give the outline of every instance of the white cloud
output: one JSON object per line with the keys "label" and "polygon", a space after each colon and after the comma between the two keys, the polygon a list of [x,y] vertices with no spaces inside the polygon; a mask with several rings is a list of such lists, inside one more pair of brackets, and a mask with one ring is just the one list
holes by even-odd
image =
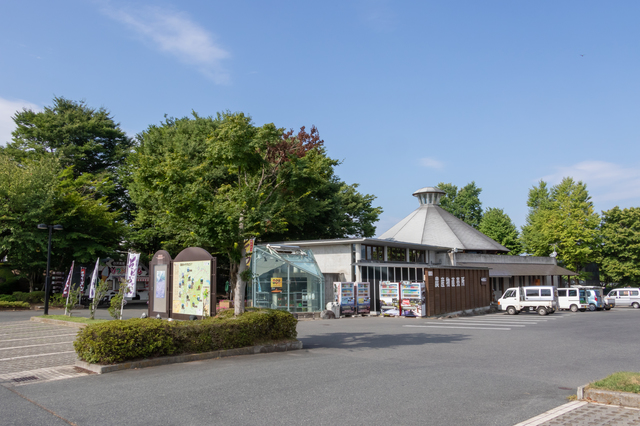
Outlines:
{"label": "white cloud", "polygon": [[15,129],[15,124],[12,118],[16,112],[20,111],[24,108],[36,111],[41,111],[40,107],[27,101],[21,100],[9,100],[0,98],[0,145],[4,146],[11,141],[12,136],[11,134]]}
{"label": "white cloud", "polygon": [[229,53],[218,45],[213,34],[190,19],[186,13],[166,10],[155,7],[149,7],[139,10],[117,10],[108,6],[103,8],[103,12],[108,16],[124,24],[140,36],[145,41],[152,44],[158,49],[174,56],[185,63],[193,65],[203,74],[218,84],[225,84],[229,82],[229,76],[222,64],[223,60],[229,57]]}
{"label": "white cloud", "polygon": [[601,161],[585,161],[565,167],[557,167],[555,173],[542,177],[543,180],[553,185],[557,184],[565,177],[571,177],[576,181],[581,181],[587,184],[587,188],[594,202],[604,204],[601,209],[607,209],[622,201],[633,201],[638,202],[640,198],[640,167],[629,167],[613,163]]}
{"label": "white cloud", "polygon": [[428,168],[435,169],[439,170],[444,168],[444,163],[432,158],[424,157],[426,158],[421,158],[419,161],[421,166]]}

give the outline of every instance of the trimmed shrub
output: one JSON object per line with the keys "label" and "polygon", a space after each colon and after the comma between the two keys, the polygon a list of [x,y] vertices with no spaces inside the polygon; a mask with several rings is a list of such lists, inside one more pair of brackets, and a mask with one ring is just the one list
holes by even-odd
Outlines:
{"label": "trimmed shrub", "polygon": [[12,295],[6,294],[1,294],[0,297],[0,301],[13,302],[17,301],[16,300]]}
{"label": "trimmed shrub", "polygon": [[158,356],[205,352],[244,347],[276,340],[295,339],[297,320],[289,312],[273,310],[254,310],[235,318],[232,314],[224,313],[223,317],[216,317],[195,321],[175,321],[171,322],[155,319],[131,319],[91,325],[79,331],[74,346],[79,358],[87,362],[104,364],[121,362]]}
{"label": "trimmed shrub", "polygon": [[32,292],[13,292],[13,296],[15,300],[34,304],[43,302],[45,295],[45,291],[36,291]]}
{"label": "trimmed shrub", "polygon": [[0,309],[30,309],[30,304],[26,302],[18,301],[0,301]]}

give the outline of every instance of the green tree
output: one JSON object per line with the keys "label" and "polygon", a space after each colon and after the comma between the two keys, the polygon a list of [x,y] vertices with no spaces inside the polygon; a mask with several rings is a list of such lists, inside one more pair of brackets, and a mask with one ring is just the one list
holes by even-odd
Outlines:
{"label": "green tree", "polygon": [[459,190],[458,187],[450,183],[440,183],[436,186],[446,193],[440,200],[440,206],[447,211],[471,226],[478,229],[482,216],[482,204],[479,198],[482,189],[476,186],[475,182],[473,181]]}
{"label": "green tree", "polygon": [[101,185],[109,183],[93,179],[91,174],[75,178],[71,167],[62,168],[58,160],[50,156],[28,159],[20,163],[0,153],[0,256],[7,255],[13,267],[29,280],[31,289],[42,278],[47,258],[48,232],[37,229],[39,223],[63,225],[65,231],[53,233],[52,242],[52,269],[62,270],[74,261],[87,262],[98,256],[110,254],[120,246],[125,230],[124,226],[119,220],[119,213],[109,211],[108,199],[95,196]]}
{"label": "green tree", "polygon": [[548,256],[552,251],[556,251],[559,259],[568,269],[579,270],[583,265],[595,261],[599,254],[599,233],[598,229],[600,218],[594,211],[592,202],[585,184],[581,181],[575,182],[571,177],[565,177],[560,183],[548,190],[545,182],[541,181],[538,186],[530,189],[528,203],[530,209],[526,224],[522,230],[522,241],[524,249],[527,253],[538,256]]}
{"label": "green tree", "polygon": [[324,236],[371,235],[380,209],[370,207],[373,197],[359,195],[353,186],[345,185],[334,176],[333,167],[339,163],[327,157],[315,127],[308,134],[303,127],[296,135],[268,123],[258,128],[242,113],[223,113],[214,118],[203,118],[194,113],[193,118],[167,119],[159,126],[151,126],[140,135],[140,144],[132,158],[132,181],[130,191],[137,208],[135,224],[136,243],[149,249],[164,248],[174,252],[188,246],[200,246],[212,252],[225,254],[230,260],[231,283],[235,283],[236,313],[243,311],[244,285],[249,273],[245,271],[243,241],[254,236],[261,242],[292,235],[301,237],[320,238]]}
{"label": "green tree", "polygon": [[600,272],[602,281],[610,283],[626,284],[637,284],[640,280],[640,209],[636,207],[621,209],[617,206],[602,213],[601,233],[602,237],[602,256]]}
{"label": "green tree", "polygon": [[507,254],[514,255],[519,255],[522,251],[518,230],[508,215],[504,213],[503,209],[493,208],[488,208],[483,215],[478,230],[489,237],[506,247],[511,251]]}
{"label": "green tree", "polygon": [[100,179],[104,175],[109,178],[111,185],[102,185],[99,196],[107,195],[113,207],[112,210],[123,210],[127,215],[131,207],[129,199],[124,187],[123,179],[127,173],[122,167],[133,145],[133,141],[123,132],[105,108],[94,109],[88,106],[82,101],[78,102],[55,96],[52,107],[45,107],[42,113],[27,109],[16,112],[13,119],[17,127],[12,134],[13,139],[2,151],[21,163],[28,159],[36,159],[46,154],[53,155],[59,159],[63,168],[73,166],[74,177],[90,173]]}

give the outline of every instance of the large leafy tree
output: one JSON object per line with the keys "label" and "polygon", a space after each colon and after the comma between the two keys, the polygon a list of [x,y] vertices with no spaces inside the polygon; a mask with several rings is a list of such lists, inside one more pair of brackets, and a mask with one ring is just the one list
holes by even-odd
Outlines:
{"label": "large leafy tree", "polygon": [[601,233],[602,241],[601,279],[606,282],[624,284],[637,283],[640,279],[640,208],[635,207],[622,209],[616,206],[612,209],[602,213]]}
{"label": "large leafy tree", "polygon": [[506,247],[511,251],[507,254],[513,255],[517,255],[521,253],[522,249],[517,228],[513,223],[511,219],[502,209],[494,208],[488,208],[483,215],[478,230],[489,237]]}
{"label": "large leafy tree", "polygon": [[293,236],[304,238],[319,238],[327,236],[373,235],[379,209],[371,207],[373,197],[359,195],[353,186],[345,185],[334,176],[333,169],[337,162],[327,157],[315,127],[308,134],[303,127],[296,135],[270,124],[255,126],[249,117],[241,113],[223,113],[213,117],[203,118],[194,113],[193,118],[167,119],[160,126],[151,126],[140,135],[140,144],[132,158],[132,180],[130,191],[137,208],[135,226],[137,243],[151,249],[163,248],[175,251],[194,244],[215,253],[225,254],[230,259],[232,282],[235,281],[236,313],[243,311],[244,284],[248,276],[245,270],[243,240],[254,237],[262,241]]}
{"label": "large leafy tree", "polygon": [[112,184],[102,186],[103,195],[107,195],[113,207],[112,210],[122,210],[127,214],[130,208],[130,202],[122,181],[127,171],[121,168],[134,142],[123,132],[105,108],[94,109],[88,106],[82,101],[78,102],[61,97],[54,97],[52,105],[39,112],[28,109],[16,112],[13,119],[17,127],[12,134],[12,141],[3,149],[5,153],[19,162],[40,157],[46,154],[51,154],[58,158],[63,168],[73,166],[74,176],[78,177],[87,174],[91,174],[102,180],[98,175],[105,175]]}
{"label": "large leafy tree", "polygon": [[52,256],[52,268],[62,270],[72,262],[91,262],[96,257],[111,254],[119,247],[125,231],[123,224],[119,220],[119,213],[110,211],[108,200],[95,194],[107,182],[96,180],[89,174],[75,178],[72,167],[63,168],[57,159],[48,155],[25,159],[19,163],[6,155],[0,154],[0,257],[7,255],[11,265],[29,280],[31,289],[39,281],[46,266],[48,232],[36,229],[39,223],[63,225],[65,231],[53,233]]}
{"label": "large leafy tree", "polygon": [[599,253],[599,215],[595,212],[586,185],[580,181],[576,182],[570,177],[565,177],[560,183],[549,189],[543,180],[529,191],[528,205],[530,210],[527,218],[527,222],[522,229],[522,242],[525,251],[530,254],[540,256],[548,256],[552,251],[556,251],[559,259],[568,269],[578,270],[586,264],[597,260]]}
{"label": "large leafy tree", "polygon": [[447,211],[471,226],[478,229],[482,216],[482,204],[479,198],[482,189],[476,186],[475,182],[473,181],[460,189],[456,186],[450,183],[440,183],[436,186],[446,193],[440,200],[440,206]]}

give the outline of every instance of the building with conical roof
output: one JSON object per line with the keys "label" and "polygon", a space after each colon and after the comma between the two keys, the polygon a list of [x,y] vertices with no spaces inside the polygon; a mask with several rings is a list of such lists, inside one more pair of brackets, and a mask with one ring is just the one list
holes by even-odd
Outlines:
{"label": "building with conical roof", "polygon": [[380,236],[383,240],[408,242],[418,244],[449,247],[460,251],[482,253],[507,253],[508,249],[443,209],[439,204],[441,196],[446,193],[435,187],[425,187],[414,192],[413,195],[419,199],[419,207],[406,217]]}
{"label": "building with conical roof", "polygon": [[[487,305],[508,287],[532,285],[562,285],[559,276],[577,274],[557,265],[556,259],[551,257],[509,256],[507,248],[472,227],[440,207],[440,199],[446,193],[435,187],[424,187],[411,194],[418,199],[419,207],[377,238],[353,238],[301,241],[289,241],[284,244],[311,250],[324,277],[324,288],[325,302],[333,301],[332,282],[370,282],[372,291],[372,312],[379,311],[377,288],[381,282],[429,282],[439,275],[442,280],[446,276],[463,286],[472,287],[470,277],[480,282],[473,283],[474,293],[460,299],[467,310]],[[455,311],[456,302],[439,300],[435,304],[442,302],[439,313]]]}

